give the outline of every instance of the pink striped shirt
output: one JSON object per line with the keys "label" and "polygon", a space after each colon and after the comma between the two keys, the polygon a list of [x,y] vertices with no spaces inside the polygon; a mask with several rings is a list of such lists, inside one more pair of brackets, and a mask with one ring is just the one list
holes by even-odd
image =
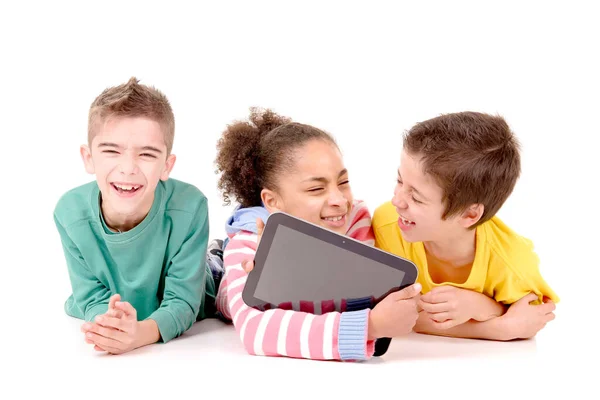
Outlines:
{"label": "pink striped shirt", "polygon": [[[231,236],[224,252],[224,263],[225,271],[217,297],[217,308],[224,316],[232,321],[246,350],[252,355],[281,356],[322,360],[341,360],[338,330],[340,326],[341,312],[333,311],[318,315],[312,314],[314,305],[311,303],[300,306],[301,311],[293,311],[287,307],[260,311],[246,305],[241,297],[247,276],[240,263],[253,259],[257,246],[257,234],[245,231],[240,231]],[[364,202],[355,201],[349,217],[349,228],[346,235],[369,245],[374,245],[374,236],[371,226],[371,216]],[[374,341],[367,341],[368,322],[364,330],[364,359],[370,358],[374,351]],[[333,304],[323,305],[322,311],[334,308]]]}

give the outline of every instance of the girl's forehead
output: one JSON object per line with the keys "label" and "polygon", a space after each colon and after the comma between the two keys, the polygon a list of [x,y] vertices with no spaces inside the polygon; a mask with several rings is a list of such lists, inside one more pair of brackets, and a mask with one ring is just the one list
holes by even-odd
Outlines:
{"label": "girl's forehead", "polygon": [[336,146],[322,142],[320,143],[310,143],[297,149],[292,156],[293,158],[293,167],[291,172],[297,174],[330,176],[331,175],[337,177],[341,171],[346,169],[341,155]]}

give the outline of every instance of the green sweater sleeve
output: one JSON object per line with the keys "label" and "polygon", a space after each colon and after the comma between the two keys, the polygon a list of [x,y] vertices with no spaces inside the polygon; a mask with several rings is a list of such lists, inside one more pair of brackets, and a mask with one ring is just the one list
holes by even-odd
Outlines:
{"label": "green sweater sleeve", "polygon": [[69,274],[75,302],[72,306],[77,308],[79,312],[72,310],[65,310],[69,315],[82,318],[87,321],[93,321],[96,316],[107,312],[111,291],[99,281],[97,277],[92,274],[75,243],[69,236],[66,229],[60,222],[55,213],[54,220],[60,236]]}
{"label": "green sweater sleeve", "polygon": [[208,242],[209,230],[208,208],[206,198],[203,198],[193,216],[188,235],[180,247],[168,264],[165,278],[163,298],[159,308],[147,318],[156,321],[160,332],[161,340],[165,343],[182,334],[192,326],[196,319],[205,295],[205,281],[212,278],[207,276],[206,267],[206,254]]}

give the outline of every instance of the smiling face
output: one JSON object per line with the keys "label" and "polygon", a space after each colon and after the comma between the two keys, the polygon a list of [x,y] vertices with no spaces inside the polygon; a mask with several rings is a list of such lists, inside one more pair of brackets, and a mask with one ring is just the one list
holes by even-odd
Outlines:
{"label": "smiling face", "polygon": [[294,164],[292,168],[283,172],[276,178],[277,190],[263,189],[261,193],[262,200],[269,212],[281,211],[344,235],[348,228],[348,216],[351,210],[353,199],[348,177],[348,173],[344,165],[340,151],[332,142],[316,139],[308,142],[293,151]]}
{"label": "smiling face", "polygon": [[153,203],[155,188],[160,180],[167,180],[175,162],[175,155],[168,155],[163,132],[159,123],[150,119],[139,117],[115,117],[107,120],[100,124],[90,146],[81,146],[81,153],[87,172],[95,175],[102,197],[102,211],[107,224],[113,228],[131,225],[135,226],[147,215]]}
{"label": "smiling face", "polygon": [[445,208],[443,201],[443,190],[430,175],[425,174],[422,169],[420,157],[402,151],[400,166],[398,170],[398,181],[394,191],[392,202],[399,216],[398,224],[402,232],[403,238],[410,242],[444,241],[464,231],[467,222],[461,215],[457,215],[442,219]]}

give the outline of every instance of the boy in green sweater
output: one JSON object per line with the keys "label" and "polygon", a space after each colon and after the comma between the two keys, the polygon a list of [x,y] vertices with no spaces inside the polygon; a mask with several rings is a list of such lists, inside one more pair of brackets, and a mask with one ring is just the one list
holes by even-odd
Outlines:
{"label": "boy in green sweater", "polygon": [[139,84],[133,77],[127,83],[104,90],[90,106],[88,126],[88,145],[81,146],[81,155],[87,172],[95,175],[96,181],[72,189],[60,198],[54,212],[54,219],[62,242],[73,292],[64,305],[67,315],[87,321],[81,327],[87,341],[98,351],[119,354],[159,341],[167,342],[188,330],[194,322],[214,314],[215,280],[206,262],[206,256],[209,227],[207,200],[201,191],[192,185],[168,178],[177,157],[171,153],[174,135],[174,116],[167,97],[154,88]]}

